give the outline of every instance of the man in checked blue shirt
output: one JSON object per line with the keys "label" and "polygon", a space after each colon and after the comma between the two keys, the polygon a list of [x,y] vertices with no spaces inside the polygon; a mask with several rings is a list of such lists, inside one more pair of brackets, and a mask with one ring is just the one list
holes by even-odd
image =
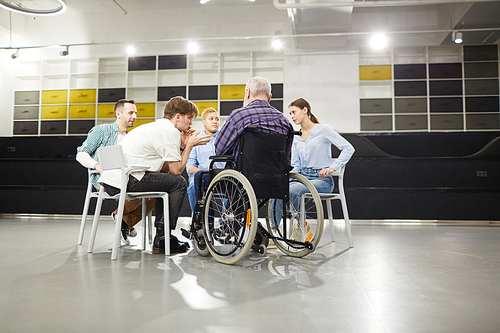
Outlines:
{"label": "man in checked blue shirt", "polygon": [[[116,121],[112,123],[98,125],[92,128],[89,132],[86,139],[81,146],[77,148],[76,160],[83,166],[90,169],[95,169],[101,173],[97,151],[100,147],[118,144],[127,133],[127,129],[133,126],[137,116],[137,110],[134,100],[121,99],[114,105],[114,110]],[[140,199],[135,200],[127,200],[125,204],[122,225],[122,240],[126,245],[130,244],[128,237],[135,237],[137,233],[134,227],[142,218],[142,203]],[[98,181],[101,174],[92,174],[91,179],[92,183],[96,189],[100,188]],[[148,214],[154,207],[154,199],[148,199],[147,208]],[[113,219],[117,211],[112,214]]]}
{"label": "man in checked blue shirt", "polygon": [[[233,155],[236,160],[239,147],[240,137],[246,127],[251,126],[257,126],[265,133],[286,135],[291,131],[293,131],[293,127],[289,120],[279,111],[269,104],[271,97],[271,85],[269,81],[262,77],[254,77],[247,82],[245,89],[244,106],[231,112],[214,142],[217,155]],[[294,137],[290,137],[287,152],[290,152]]]}

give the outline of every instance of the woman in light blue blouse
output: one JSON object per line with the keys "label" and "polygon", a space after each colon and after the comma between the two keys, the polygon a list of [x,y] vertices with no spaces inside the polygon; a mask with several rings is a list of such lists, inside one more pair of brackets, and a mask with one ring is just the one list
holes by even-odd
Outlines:
{"label": "woman in light blue blouse", "polygon": [[[291,163],[294,169],[290,172],[300,173],[310,180],[319,193],[332,193],[334,187],[334,183],[332,173],[346,164],[350,159],[354,152],[353,146],[345,139],[329,126],[325,124],[320,124],[317,118],[312,114],[310,103],[303,98],[298,98],[289,105],[289,112],[292,120],[296,125],[300,125],[302,134],[300,137],[295,137],[292,148],[292,158]],[[290,184],[290,201],[294,208],[298,210],[301,195],[308,192],[307,188],[303,184],[294,182]],[[332,159],[331,148],[332,143],[342,152],[336,159]],[[306,232],[309,227],[305,225]]]}

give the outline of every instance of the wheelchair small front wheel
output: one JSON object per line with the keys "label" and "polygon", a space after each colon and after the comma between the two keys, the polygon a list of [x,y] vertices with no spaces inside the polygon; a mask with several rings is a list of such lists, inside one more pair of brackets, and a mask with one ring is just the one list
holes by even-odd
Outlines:
{"label": "wheelchair small front wheel", "polygon": [[309,252],[310,253],[314,252],[315,248],[315,245],[313,243],[307,242],[305,244],[306,248]]}
{"label": "wheelchair small front wheel", "polygon": [[203,230],[199,229],[193,237],[192,242],[195,250],[200,256],[205,257],[209,255],[210,253],[204,237]]}
{"label": "wheelchair small front wheel", "polygon": [[265,256],[267,252],[267,248],[264,244],[260,244],[258,250],[259,255],[261,256]]}

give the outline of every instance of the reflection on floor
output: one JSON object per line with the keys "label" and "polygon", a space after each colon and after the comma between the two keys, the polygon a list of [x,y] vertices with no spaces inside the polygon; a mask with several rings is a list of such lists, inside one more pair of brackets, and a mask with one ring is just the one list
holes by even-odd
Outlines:
{"label": "reflection on floor", "polygon": [[[99,227],[94,254],[86,253],[91,222],[89,218],[83,246],[76,246],[79,224],[77,219],[40,217],[36,218],[0,218],[0,332],[149,332],[155,331],[170,332],[427,332],[500,332],[500,227],[483,225],[479,227],[387,224],[383,225],[358,224],[353,226],[354,248],[348,249],[346,236],[340,223],[336,224],[337,242],[331,244],[329,229],[326,225],[321,244],[315,252],[301,259],[286,256],[271,248],[264,258],[252,251],[240,264],[229,266],[220,264],[210,257],[201,258],[194,252],[167,257],[142,251],[133,246],[121,247],[117,261],[110,260],[113,226],[111,218],[103,218]],[[183,218],[178,224],[185,227],[189,221]],[[132,243],[140,244],[140,233]]]}

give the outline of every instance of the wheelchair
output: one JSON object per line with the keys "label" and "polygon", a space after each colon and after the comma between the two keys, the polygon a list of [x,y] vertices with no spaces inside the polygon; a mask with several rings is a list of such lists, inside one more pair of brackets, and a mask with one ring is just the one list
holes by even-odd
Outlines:
{"label": "wheelchair", "polygon": [[[285,254],[295,257],[302,257],[314,251],[320,240],[323,230],[323,210],[321,200],[316,189],[307,178],[299,174],[290,173],[291,168],[287,152],[288,141],[301,132],[292,132],[287,135],[276,135],[261,132],[257,127],[251,126],[245,129],[240,140],[239,151],[236,162],[232,156],[211,156],[210,169],[202,173],[208,173],[210,181],[208,186],[200,186],[201,190],[189,231],[183,230],[184,237],[191,239],[195,252],[202,256],[212,255],[217,261],[226,264],[236,264],[246,256],[250,250],[255,250],[262,256],[266,254],[270,238],[279,250]],[[306,186],[309,191],[308,196],[302,196],[297,208],[289,202],[289,182],[299,182]],[[264,207],[267,228],[263,228],[264,218],[259,222],[259,209]],[[214,168],[214,162],[226,162],[226,170]],[[234,169],[227,168],[228,162]]]}

